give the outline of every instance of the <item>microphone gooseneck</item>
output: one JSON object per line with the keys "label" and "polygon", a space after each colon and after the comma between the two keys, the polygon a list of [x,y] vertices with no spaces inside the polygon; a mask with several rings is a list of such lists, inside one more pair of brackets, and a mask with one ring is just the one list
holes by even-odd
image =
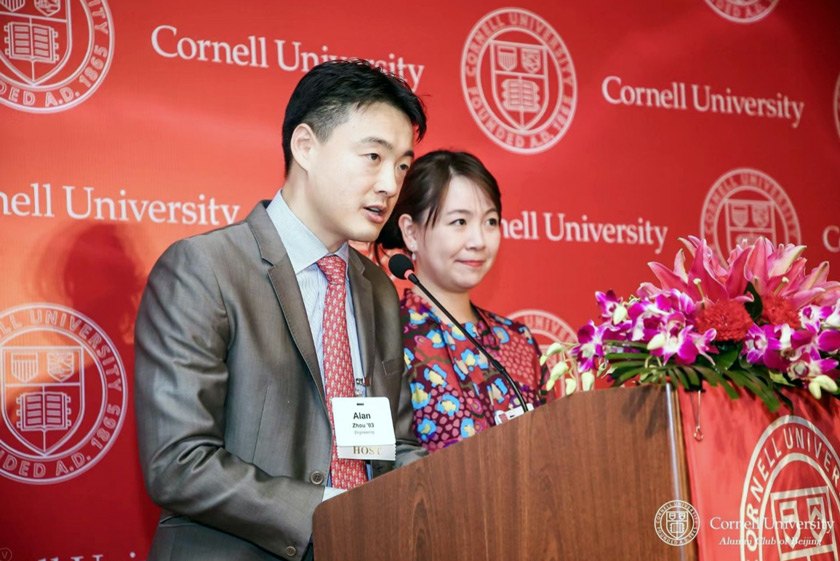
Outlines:
{"label": "microphone gooseneck", "polygon": [[528,411],[528,406],[517,383],[513,379],[506,370],[466,329],[431,293],[418,279],[413,270],[413,264],[407,256],[398,252],[389,259],[389,270],[396,277],[403,280],[408,280],[421,289],[426,296],[434,303],[437,308],[443,312],[452,323],[458,327],[471,343],[485,355],[490,363],[502,376],[511,387],[523,410],[523,413]]}

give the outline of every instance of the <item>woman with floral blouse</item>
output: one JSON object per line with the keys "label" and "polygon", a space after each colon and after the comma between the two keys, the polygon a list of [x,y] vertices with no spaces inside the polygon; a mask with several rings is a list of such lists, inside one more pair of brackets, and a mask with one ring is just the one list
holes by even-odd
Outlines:
{"label": "woman with floral blouse", "polygon": [[[407,174],[395,209],[377,241],[377,249],[400,249],[411,253],[417,277],[452,315],[499,361],[518,384],[526,401],[532,406],[538,406],[546,372],[539,364],[540,350],[526,326],[479,307],[472,302],[470,293],[482,280],[493,265],[500,243],[501,196],[496,180],[476,157],[464,152],[434,151],[418,159]],[[418,288],[406,289],[401,301],[404,353],[410,376],[415,430],[420,441],[430,452],[445,447],[493,426],[499,422],[499,415],[519,405],[512,389],[482,354]]]}

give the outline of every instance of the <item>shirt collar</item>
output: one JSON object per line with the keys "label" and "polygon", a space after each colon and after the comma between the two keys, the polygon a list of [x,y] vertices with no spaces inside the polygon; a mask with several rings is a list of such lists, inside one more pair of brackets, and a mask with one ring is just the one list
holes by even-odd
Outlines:
{"label": "shirt collar", "polygon": [[[292,211],[282,196],[281,188],[267,207],[267,212],[283,242],[295,273],[298,274],[314,264],[320,259],[330,253],[325,246],[317,237]],[[335,253],[347,263],[349,256],[349,245],[345,241]]]}

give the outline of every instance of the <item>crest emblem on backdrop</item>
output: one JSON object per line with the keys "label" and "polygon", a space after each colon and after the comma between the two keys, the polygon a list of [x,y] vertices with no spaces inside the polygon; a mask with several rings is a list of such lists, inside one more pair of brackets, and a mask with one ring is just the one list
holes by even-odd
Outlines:
{"label": "crest emblem on backdrop", "polygon": [[23,483],[42,484],[58,483],[87,471],[107,453],[120,431],[126,406],[126,374],[118,351],[105,332],[90,319],[72,309],[52,304],[31,304],[0,312],[0,395],[2,399],[2,419],[0,429],[0,475]]}
{"label": "crest emblem on backdrop", "polygon": [[495,104],[508,125],[523,130],[528,130],[544,116],[548,107],[550,87],[547,74],[548,64],[548,50],[543,46],[537,46],[498,41],[492,41],[490,46],[491,50],[491,61],[492,91]]}
{"label": "crest emblem on backdrop", "polygon": [[817,426],[802,417],[791,415],[777,419],[766,428],[756,444],[746,473],[740,509],[740,559],[813,559],[838,560],[837,523],[840,519],[840,501],[836,487],[840,459],[833,444]]}
{"label": "crest emblem on backdrop", "polygon": [[790,199],[782,187],[772,177],[758,170],[745,168],[728,171],[716,181],[708,193],[703,205],[700,228],[700,235],[716,248],[721,258],[725,258],[739,243],[750,243],[760,236],[767,237],[773,244],[786,243],[801,244],[801,234],[798,216]]}
{"label": "crest emblem on backdrop", "polygon": [[[541,352],[544,353],[553,342],[577,342],[576,332],[563,320],[555,315],[543,310],[533,309],[525,309],[510,313],[507,317],[512,320],[522,323],[528,327]],[[549,358],[546,364],[549,370],[559,361],[559,354]]]}
{"label": "crest emblem on backdrop", "polygon": [[106,1],[86,2],[79,0],[0,0],[0,103],[19,110],[30,112],[54,112],[68,109],[84,101],[98,88],[109,69],[113,54],[113,22]]}
{"label": "crest emblem on backdrop", "polygon": [[720,16],[730,21],[737,23],[752,23],[760,20],[764,18],[772,12],[779,0],[706,0],[706,3]]}
{"label": "crest emblem on backdrop", "polygon": [[494,142],[513,153],[528,154],[538,153],[553,147],[569,129],[575,109],[578,87],[570,54],[562,39],[548,22],[532,12],[516,8],[504,8],[487,14],[475,24],[467,39],[462,56],[461,72],[462,86],[468,109],[479,127]]}
{"label": "crest emblem on backdrop", "polygon": [[577,342],[576,332],[564,321],[557,316],[543,310],[531,309],[525,309],[510,313],[507,317],[512,320],[519,322],[527,326],[543,352],[554,342]]}
{"label": "crest emblem on backdrop", "polygon": [[78,428],[84,415],[85,403],[85,371],[81,346],[39,346],[35,347],[15,346],[0,348],[0,364],[2,391],[4,397],[3,420],[20,444],[36,455],[48,455],[70,439]]}

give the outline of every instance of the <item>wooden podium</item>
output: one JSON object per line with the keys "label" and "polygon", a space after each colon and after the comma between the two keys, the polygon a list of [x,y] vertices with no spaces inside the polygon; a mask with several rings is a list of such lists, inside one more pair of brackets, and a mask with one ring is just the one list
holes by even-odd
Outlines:
{"label": "wooden podium", "polygon": [[675,393],[668,388],[649,386],[603,390],[571,395],[374,480],[357,489],[320,504],[314,515],[314,540],[316,561],[476,561],[483,560],[526,561],[619,559],[638,560],[697,559],[695,543],[680,547],[666,544],[658,536],[653,525],[657,511],[666,502],[677,499],[690,501],[678,405]]}

